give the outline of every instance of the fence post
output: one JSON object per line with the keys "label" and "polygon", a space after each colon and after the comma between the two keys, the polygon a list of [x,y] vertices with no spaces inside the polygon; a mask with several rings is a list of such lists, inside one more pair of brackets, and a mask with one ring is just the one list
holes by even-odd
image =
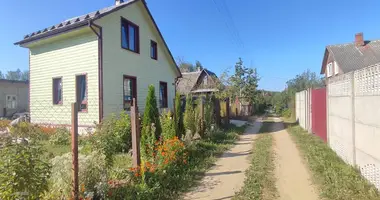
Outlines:
{"label": "fence post", "polygon": [[221,119],[220,108],[220,102],[218,98],[214,98],[214,102],[215,114],[215,118],[217,127],[220,127],[221,123]]}
{"label": "fence post", "polygon": [[228,96],[225,101],[226,101],[225,107],[226,105],[226,124],[228,127],[229,122],[230,124],[229,118],[230,120],[230,107],[229,106],[230,100]]}
{"label": "fence post", "polygon": [[352,130],[353,154],[353,166],[356,166],[356,141],[355,124],[355,75],[354,77],[355,71],[353,71],[351,75],[351,105],[352,113],[351,111],[352,117],[351,115]]}
{"label": "fence post", "polygon": [[133,98],[131,109],[131,124],[132,140],[133,160],[133,167],[137,167],[140,166],[141,161],[140,154],[140,124],[138,114],[138,108],[137,103],[135,98]]}
{"label": "fence post", "polygon": [[71,137],[72,143],[71,141],[72,151],[72,197],[76,200],[78,200],[79,188],[79,184],[78,173],[79,169],[78,158],[78,104],[76,103],[72,103],[71,106]]}

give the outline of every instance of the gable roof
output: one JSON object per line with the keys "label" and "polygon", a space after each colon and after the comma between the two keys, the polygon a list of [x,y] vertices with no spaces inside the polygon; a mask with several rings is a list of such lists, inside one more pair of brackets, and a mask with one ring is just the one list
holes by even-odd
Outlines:
{"label": "gable roof", "polygon": [[25,35],[23,40],[13,43],[16,45],[22,45],[30,42],[49,37],[59,34],[67,32],[78,28],[86,26],[90,26],[92,22],[114,12],[119,10],[136,2],[141,1],[148,14],[161,38],[167,50],[172,61],[176,67],[178,77],[183,77],[167,44],[152,15],[146,4],[145,0],[129,0],[118,5],[115,5],[98,10],[90,13],[69,19],[64,21],[60,23],[44,29]]}
{"label": "gable roof", "polygon": [[196,85],[202,73],[206,73],[208,76],[212,76],[217,77],[216,74],[206,69],[202,69],[202,70],[194,72],[183,72],[182,74],[182,78],[178,79],[177,87],[177,91],[181,94],[187,94],[191,92]]}
{"label": "gable roof", "polygon": [[365,41],[365,46],[356,46],[355,43],[351,43],[334,45],[330,45],[326,47],[325,53],[322,65],[321,72],[319,73],[323,74],[325,72],[325,68],[327,64],[327,59],[330,54],[343,72],[345,73],[366,67],[380,62],[380,40],[375,40],[371,41]]}

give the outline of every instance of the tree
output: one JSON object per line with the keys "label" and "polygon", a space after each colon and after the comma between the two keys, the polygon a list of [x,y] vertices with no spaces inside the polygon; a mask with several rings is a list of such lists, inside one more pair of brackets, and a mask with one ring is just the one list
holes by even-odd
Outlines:
{"label": "tree", "polygon": [[140,144],[142,156],[146,159],[152,158],[154,151],[154,145],[156,141],[157,140],[158,140],[162,132],[161,126],[155,93],[155,89],[153,85],[150,85],[148,89],[148,94],[146,100],[146,104],[144,112],[143,119],[141,137],[141,146]]}
{"label": "tree", "polygon": [[181,72],[192,72],[196,71],[196,67],[191,63],[188,62],[183,59],[184,58],[179,57],[178,59],[177,57],[177,64]]}
{"label": "tree", "polygon": [[11,80],[17,80],[15,81],[20,80],[21,80],[22,73],[20,69],[15,70],[17,71],[8,71],[8,73],[6,75],[6,79]]}
{"label": "tree", "polygon": [[182,137],[185,133],[183,118],[181,103],[181,100],[180,95],[181,94],[177,93],[175,99],[175,118],[176,122],[175,123],[175,127],[176,133],[179,138],[183,138]]}
{"label": "tree", "polygon": [[26,70],[22,72],[20,79],[22,81],[28,81],[29,79],[29,70]]}
{"label": "tree", "polygon": [[200,61],[197,60],[195,65],[195,69],[198,70],[203,70],[204,68],[200,62]]}
{"label": "tree", "polygon": [[5,78],[2,72],[0,70],[0,79],[4,79]]}

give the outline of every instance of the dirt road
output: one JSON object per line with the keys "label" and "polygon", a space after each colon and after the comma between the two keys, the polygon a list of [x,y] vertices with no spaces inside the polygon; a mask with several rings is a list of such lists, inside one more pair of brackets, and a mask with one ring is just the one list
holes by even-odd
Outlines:
{"label": "dirt road", "polygon": [[275,162],[276,166],[275,174],[277,179],[277,183],[276,186],[279,192],[280,200],[317,200],[318,196],[315,189],[312,185],[309,172],[304,164],[297,148],[295,144],[291,139],[284,126],[280,119],[275,119],[276,123],[273,123],[272,132],[274,139]]}
{"label": "dirt road", "polygon": [[199,186],[195,188],[190,192],[185,195],[184,200],[224,200],[231,199],[235,194],[243,186],[245,177],[245,172],[249,167],[249,154],[251,153],[252,145],[254,139],[261,126],[261,121],[257,120],[253,126],[250,126],[246,129],[246,133],[240,137],[240,139],[232,149],[224,153],[221,158],[219,158],[214,167],[206,173]]}

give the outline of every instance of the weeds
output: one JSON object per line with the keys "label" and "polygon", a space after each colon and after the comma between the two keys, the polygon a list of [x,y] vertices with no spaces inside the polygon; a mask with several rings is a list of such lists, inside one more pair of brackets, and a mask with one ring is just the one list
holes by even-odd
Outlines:
{"label": "weeds", "polygon": [[[238,192],[234,198],[236,200],[269,200],[277,198],[277,191],[275,186],[274,163],[274,158],[272,146],[273,144],[273,139],[272,135],[268,134],[263,134],[258,136],[254,143],[252,157],[251,162],[251,166],[246,173],[246,178],[244,183],[244,187]],[[268,122],[264,122],[260,130],[260,133],[264,133],[269,132],[272,123]]]}
{"label": "weeds", "polygon": [[307,163],[311,171],[315,183],[319,186],[321,198],[329,200],[380,200],[380,195],[376,188],[361,176],[358,170],[347,164],[337,156],[335,152],[324,143],[317,137],[307,133],[298,126],[294,127],[290,127],[288,131],[299,148]]}

